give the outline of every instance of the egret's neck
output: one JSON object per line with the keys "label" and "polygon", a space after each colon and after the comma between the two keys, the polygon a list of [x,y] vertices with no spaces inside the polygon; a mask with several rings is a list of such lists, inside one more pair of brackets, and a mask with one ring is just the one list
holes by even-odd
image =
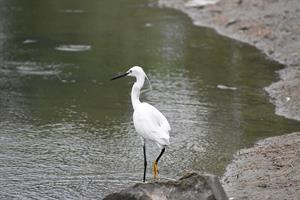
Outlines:
{"label": "egret's neck", "polygon": [[140,91],[143,86],[145,78],[144,76],[139,76],[141,77],[136,77],[136,81],[133,86],[132,89],[131,94],[131,98],[132,104],[134,109],[136,109],[137,105],[141,103],[139,99],[140,95]]}

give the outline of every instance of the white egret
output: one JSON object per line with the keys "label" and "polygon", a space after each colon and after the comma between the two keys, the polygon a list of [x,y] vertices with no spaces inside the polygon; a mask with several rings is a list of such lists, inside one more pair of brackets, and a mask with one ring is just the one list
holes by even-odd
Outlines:
{"label": "white egret", "polygon": [[153,174],[155,179],[158,178],[158,162],[161,157],[165,151],[165,147],[169,145],[169,132],[171,129],[169,124],[165,116],[157,109],[151,105],[144,102],[140,102],[139,95],[140,97],[140,91],[143,86],[146,77],[148,79],[145,73],[142,68],[138,66],[134,66],[126,72],[118,75],[112,78],[112,80],[123,77],[128,76],[135,77],[136,81],[132,87],[131,96],[131,100],[134,111],[133,114],[133,120],[135,128],[137,132],[141,137],[143,145],[144,159],[144,173],[143,180],[145,183],[146,177],[147,160],[146,157],[146,141],[149,140],[153,141],[160,147],[161,151],[159,155],[153,164]]}

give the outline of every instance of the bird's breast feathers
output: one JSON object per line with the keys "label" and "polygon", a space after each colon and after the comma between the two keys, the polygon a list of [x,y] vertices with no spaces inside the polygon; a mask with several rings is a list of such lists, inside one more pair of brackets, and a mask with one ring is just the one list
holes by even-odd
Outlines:
{"label": "bird's breast feathers", "polygon": [[168,145],[169,136],[169,132],[171,129],[169,124],[167,120],[163,114],[161,112],[151,105],[147,103],[142,103],[134,110],[133,117],[134,125],[136,130],[142,137],[156,141],[160,140],[164,140],[163,144],[161,145]]}

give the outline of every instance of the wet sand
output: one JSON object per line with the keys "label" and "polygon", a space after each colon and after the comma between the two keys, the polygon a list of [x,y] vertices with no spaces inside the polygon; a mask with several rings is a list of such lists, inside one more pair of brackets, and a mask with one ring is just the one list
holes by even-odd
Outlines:
{"label": "wet sand", "polygon": [[[263,52],[267,57],[276,61],[282,64],[286,67],[278,72],[280,77],[279,81],[265,88],[271,97],[270,101],[276,105],[276,114],[284,116],[291,119],[300,120],[300,5],[300,0],[267,0],[263,1],[257,0],[221,0],[215,4],[207,5],[192,4],[197,1],[181,0],[159,0],[159,5],[176,9],[186,13],[193,21],[195,25],[209,27],[214,29],[221,34],[240,41],[248,43],[255,46]],[[227,168],[223,178],[225,189],[230,197],[234,199],[284,199],[295,200],[299,198],[300,194],[300,166],[300,133],[293,133],[281,136],[269,138],[258,142],[253,148],[242,150],[236,154],[234,160]]]}

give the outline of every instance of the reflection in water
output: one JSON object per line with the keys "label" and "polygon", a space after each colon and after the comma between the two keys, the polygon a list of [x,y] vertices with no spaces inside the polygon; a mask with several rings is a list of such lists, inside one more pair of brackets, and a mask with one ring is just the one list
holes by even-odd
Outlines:
{"label": "reflection in water", "polygon": [[[273,80],[273,72],[280,67],[263,59],[261,54],[252,48],[216,35],[212,31],[194,27],[186,17],[174,11],[160,9],[148,6],[147,1],[133,0],[116,1],[110,0],[84,2],[77,0],[71,2],[58,0],[48,1],[0,1],[0,154],[0,199],[18,198],[57,199],[98,198],[133,183],[142,181],[143,165],[143,153],[139,138],[135,132],[131,120],[132,110],[129,97],[132,81],[122,80],[113,83],[109,81],[110,76],[119,71],[123,71],[134,65],[144,65],[154,89],[142,94],[142,98],[154,105],[166,115],[172,127],[171,143],[160,163],[160,173],[163,178],[175,178],[182,174],[184,170],[203,170],[222,175],[225,166],[234,152],[243,147],[249,146],[258,139],[299,129],[299,123],[273,115],[274,111],[262,89]],[[153,161],[160,152],[155,145],[149,143],[148,162]],[[217,85],[235,87],[237,90],[220,90]]]}

